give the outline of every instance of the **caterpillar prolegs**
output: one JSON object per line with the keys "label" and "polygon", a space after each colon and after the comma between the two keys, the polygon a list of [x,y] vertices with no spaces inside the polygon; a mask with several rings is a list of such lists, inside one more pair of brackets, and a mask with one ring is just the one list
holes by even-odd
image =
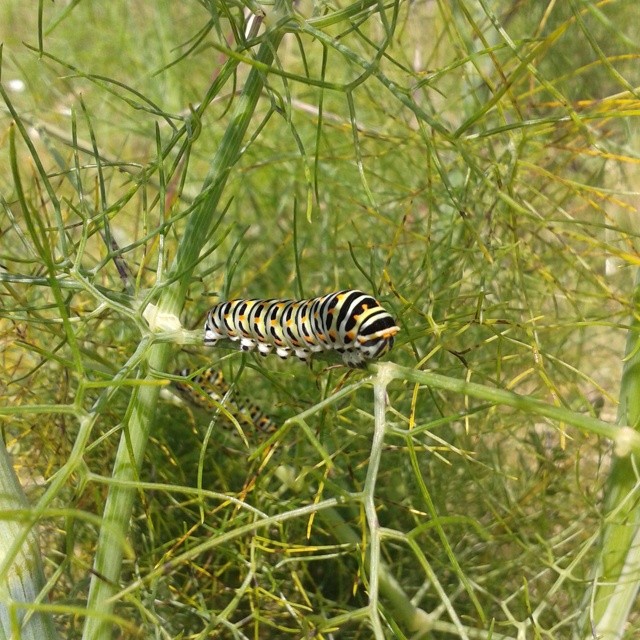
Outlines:
{"label": "caterpillar prolegs", "polygon": [[350,367],[363,367],[367,360],[378,359],[392,348],[395,336],[399,329],[391,315],[370,295],[358,290],[343,290],[307,300],[268,299],[233,300],[216,304],[207,314],[204,327],[204,344],[213,347],[221,338],[239,342],[240,349],[247,351],[257,348],[261,355],[267,355],[274,350],[279,357],[286,359],[292,354],[304,361],[308,361],[314,353],[333,350],[341,354],[344,364]]}

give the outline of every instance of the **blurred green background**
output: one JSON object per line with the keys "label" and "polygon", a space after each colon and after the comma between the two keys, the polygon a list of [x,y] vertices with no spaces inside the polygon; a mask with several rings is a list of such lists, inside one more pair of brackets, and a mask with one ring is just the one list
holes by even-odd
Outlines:
{"label": "blurred green background", "polygon": [[[249,34],[257,5],[221,2],[84,2],[28,4],[6,0],[0,7],[3,99],[0,103],[0,346],[3,437],[30,504],[44,507],[36,516],[54,622],[64,637],[83,637],[84,616],[106,495],[117,477],[116,450],[136,405],[137,388],[163,386],[135,490],[134,511],[118,544],[125,558],[115,597],[116,633],[94,637],[220,638],[343,637],[587,638],[601,613],[589,587],[608,543],[600,528],[619,500],[635,503],[638,484],[633,464],[610,483],[611,443],[591,431],[540,417],[529,398],[611,423],[634,421],[619,406],[621,385],[635,398],[637,372],[622,381],[625,344],[633,344],[634,283],[638,262],[638,10],[636,1],[486,2],[297,3],[285,10],[265,4],[261,30]],[[176,344],[166,369],[154,371],[140,306],[157,302],[176,281],[188,292],[180,316],[184,326],[198,331],[208,308],[220,299],[236,297],[310,297],[351,286],[372,292],[394,314],[401,329],[389,360],[403,366],[524,395],[520,409],[411,381],[400,372],[389,385],[386,431],[375,488],[368,477],[375,400],[365,371],[256,358],[228,350]],[[237,393],[269,415],[280,428],[267,444],[245,424],[232,426],[216,404],[205,410],[177,401],[169,381],[177,368],[219,367]],[[252,67],[262,72],[263,85],[245,137],[230,162],[220,201],[198,232],[203,249],[188,269],[176,258],[228,130],[243,105],[242,90]],[[393,575],[410,608],[430,615],[411,622],[385,585],[371,613],[370,531],[359,491],[374,499],[383,534],[380,575]],[[630,615],[623,608],[599,637],[635,638],[640,628],[632,579]],[[254,39],[282,30],[272,69],[259,60]],[[327,499],[340,500],[334,511],[299,514],[294,510]],[[275,520],[269,527],[250,529],[257,515],[232,500],[237,498]],[[625,530],[632,535],[638,522],[632,514]]]}

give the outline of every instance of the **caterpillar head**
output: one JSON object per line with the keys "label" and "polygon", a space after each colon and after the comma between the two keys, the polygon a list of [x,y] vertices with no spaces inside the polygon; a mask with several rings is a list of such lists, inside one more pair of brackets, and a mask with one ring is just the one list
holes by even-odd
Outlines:
{"label": "caterpillar head", "polygon": [[[398,333],[399,329],[392,317],[386,311],[382,310],[381,312],[373,314],[370,318],[365,319],[360,326],[356,338],[356,348],[349,360],[359,359],[354,355],[359,353],[360,366],[367,360],[377,359],[386,353],[393,347],[395,335]],[[348,365],[347,359],[343,355],[343,359]]]}

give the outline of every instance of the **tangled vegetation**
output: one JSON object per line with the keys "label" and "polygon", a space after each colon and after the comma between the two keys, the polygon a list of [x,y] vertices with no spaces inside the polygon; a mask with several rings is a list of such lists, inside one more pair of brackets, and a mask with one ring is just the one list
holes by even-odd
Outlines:
{"label": "tangled vegetation", "polygon": [[[482,0],[256,4],[251,2],[85,3],[0,6],[0,239],[1,477],[0,638],[464,638],[635,638],[638,632],[638,480],[640,249],[637,218],[639,29],[633,0],[532,3]],[[392,353],[363,371],[350,371],[324,358],[305,364],[202,345],[202,322],[214,302],[235,297],[312,297],[347,287],[369,291],[392,313],[400,328]],[[222,370],[225,382],[213,399],[178,371]],[[260,432],[251,421],[258,414],[275,427]],[[191,388],[198,403],[186,401],[177,384]]]}

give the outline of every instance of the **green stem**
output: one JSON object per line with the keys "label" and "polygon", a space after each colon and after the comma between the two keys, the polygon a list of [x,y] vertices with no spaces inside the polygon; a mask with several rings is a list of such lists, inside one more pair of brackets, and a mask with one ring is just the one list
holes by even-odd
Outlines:
{"label": "green stem", "polygon": [[[112,637],[112,622],[111,615],[114,605],[113,597],[119,589],[124,543],[127,537],[136,491],[126,484],[138,478],[149,435],[155,416],[159,390],[157,385],[143,386],[132,396],[114,466],[113,479],[119,481],[110,487],[104,512],[97,548],[88,602],[88,614],[83,635],[84,640],[106,640]],[[239,158],[242,144],[264,85],[264,73],[254,66],[236,103],[233,116],[213,159],[202,191],[189,218],[169,275],[179,273],[180,279],[164,289],[158,303],[159,312],[177,316],[182,309],[193,268],[211,229],[218,218],[218,206],[231,168]],[[271,65],[284,32],[277,28],[267,33],[256,57],[263,67]],[[150,370],[165,371],[172,351],[171,344],[154,344],[149,350],[147,361]],[[275,7],[281,14],[283,7]]]}
{"label": "green stem", "polygon": [[[601,640],[616,640],[622,637],[640,586],[640,484],[637,449],[633,455],[614,458],[604,497],[605,506],[600,545],[593,572],[593,583],[587,592],[582,616],[575,637],[590,638],[597,636]],[[632,426],[637,436],[640,429],[640,270],[637,270],[633,303],[634,312],[627,339],[621,383],[618,424]]]}
{"label": "green stem", "polygon": [[[500,389],[445,376],[429,371],[421,371],[403,367],[390,363],[370,365],[370,369],[376,371],[383,366],[391,377],[467,396],[493,404],[508,406],[526,413],[539,415],[561,423],[569,424],[583,431],[607,438],[613,441],[616,453],[622,457],[632,452],[640,455],[640,433],[632,427],[637,424],[639,412],[634,414],[635,419],[631,412],[625,412],[627,416],[626,421],[622,415],[618,426],[593,417],[576,412],[566,408],[553,405],[539,399]],[[630,388],[627,394],[628,399],[636,398],[635,403],[640,403],[637,387],[634,396]],[[635,371],[640,367],[640,356],[636,356]],[[631,331],[637,336],[640,326]],[[626,368],[630,368],[630,360]]]}
{"label": "green stem", "polygon": [[[42,594],[45,583],[42,567],[40,553],[33,529],[32,514],[19,482],[15,474],[3,440],[0,435],[0,512],[4,515],[0,520],[0,564],[5,565],[5,560],[9,560],[8,564],[0,574],[0,640],[18,637],[24,640],[54,640],[58,637],[49,614],[39,611],[30,611],[42,598]],[[20,549],[12,555],[12,547],[20,540]],[[6,559],[5,554],[12,556]]]}

